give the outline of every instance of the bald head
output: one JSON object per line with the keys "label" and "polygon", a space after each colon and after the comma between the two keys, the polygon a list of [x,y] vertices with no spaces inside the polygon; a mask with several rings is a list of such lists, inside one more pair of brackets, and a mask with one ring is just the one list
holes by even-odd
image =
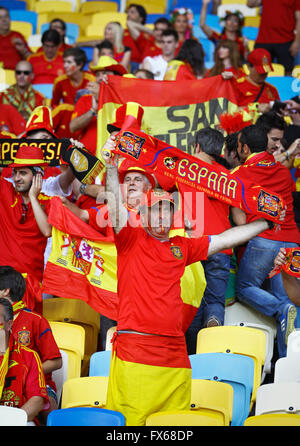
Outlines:
{"label": "bald head", "polygon": [[16,82],[19,88],[25,91],[32,82],[33,78],[33,74],[32,65],[27,61],[21,61],[16,64],[15,71]]}

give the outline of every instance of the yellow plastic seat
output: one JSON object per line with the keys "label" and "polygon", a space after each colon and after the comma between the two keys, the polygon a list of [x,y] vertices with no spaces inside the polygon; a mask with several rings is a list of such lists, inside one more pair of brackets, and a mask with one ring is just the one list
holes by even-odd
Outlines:
{"label": "yellow plastic seat", "polygon": [[[146,0],[137,0],[137,1],[133,3],[143,6],[146,10],[148,14],[154,14],[165,13],[166,11],[166,2],[161,0],[150,0],[152,1]],[[126,5],[127,8],[133,2],[129,0],[127,0]]]}
{"label": "yellow plastic seat", "polygon": [[244,426],[300,426],[300,415],[294,414],[264,414],[262,415],[258,415],[249,417],[244,421]]}
{"label": "yellow plastic seat", "polygon": [[258,27],[256,28],[258,28],[260,24],[261,17],[258,15],[256,16],[246,16],[245,19],[244,26]]}
{"label": "yellow plastic seat", "polygon": [[104,12],[100,12],[92,15],[91,22],[93,24],[98,24],[98,26],[106,26],[106,24],[112,21],[117,21],[124,27],[122,28],[126,28],[127,16],[127,14],[122,12],[111,11],[108,11]]}
{"label": "yellow plastic seat", "polygon": [[[43,302],[43,314],[46,319],[50,321],[56,321],[73,323],[81,325],[86,330],[85,345],[85,350],[89,353],[94,353],[97,349],[99,329],[100,329],[100,315],[84,301],[77,299],[71,299],[56,297],[58,298],[44,299]],[[88,338],[87,339],[87,335],[92,337]]]}
{"label": "yellow plastic seat", "polygon": [[268,73],[268,77],[277,76],[284,76],[285,74],[285,69],[283,65],[281,64],[276,63],[272,63],[272,66],[274,71],[272,71]]}
{"label": "yellow plastic seat", "polygon": [[300,75],[300,65],[295,65],[293,69],[292,74],[293,77],[298,77],[299,79]]}
{"label": "yellow plastic seat", "polygon": [[10,69],[6,69],[0,68],[0,82],[3,84],[9,85],[13,85],[16,81],[15,75],[15,71]]}
{"label": "yellow plastic seat", "polygon": [[118,3],[114,2],[106,1],[86,1],[81,4],[80,8],[80,12],[83,14],[91,14],[98,13],[104,11],[118,11]]}
{"label": "yellow plastic seat", "polygon": [[58,347],[66,352],[68,356],[68,378],[80,377],[81,373],[81,363],[84,357],[85,336],[85,332],[83,328],[79,325],[72,324],[61,322],[53,321],[49,321],[50,326],[54,337]]}
{"label": "yellow plastic seat", "polygon": [[265,333],[261,330],[249,327],[233,326],[219,326],[217,327],[211,327],[200,330],[197,337],[197,344],[196,353],[205,353],[220,352],[242,354],[253,358],[255,364],[253,390],[251,400],[251,404],[255,401],[257,389],[261,385],[262,368],[265,362],[266,342],[266,338]]}
{"label": "yellow plastic seat", "polygon": [[52,0],[47,0],[43,1],[39,1],[34,4],[34,11],[40,14],[41,13],[55,11],[57,15],[58,12],[72,12],[72,5],[73,4],[68,1],[62,1],[56,0],[58,1]]}
{"label": "yellow plastic seat", "polygon": [[98,376],[91,376],[87,377],[83,377],[71,379],[67,379],[64,384],[62,391],[61,408],[84,407],[95,407],[104,408],[106,404],[108,383],[108,377]]}
{"label": "yellow plastic seat", "polygon": [[151,414],[146,420],[146,426],[224,426],[223,421],[223,417],[219,413],[203,409],[199,411],[171,411],[159,412]]}
{"label": "yellow plastic seat", "polygon": [[233,387],[229,384],[217,381],[213,381],[201,379],[192,379],[191,394],[191,410],[196,411],[206,409],[222,414],[223,418],[223,426],[229,426],[232,419],[233,403]]}
{"label": "yellow plastic seat", "polygon": [[254,50],[255,40],[248,40],[248,47],[250,52]]}
{"label": "yellow plastic seat", "polygon": [[23,21],[11,21],[11,29],[14,31],[20,32],[25,38],[27,40],[32,33],[33,31],[33,27],[31,23]]}

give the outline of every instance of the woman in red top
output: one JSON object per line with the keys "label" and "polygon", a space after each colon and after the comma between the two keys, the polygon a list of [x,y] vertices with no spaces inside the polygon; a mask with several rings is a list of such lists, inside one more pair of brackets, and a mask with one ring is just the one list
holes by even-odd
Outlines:
{"label": "woman in red top", "polygon": [[233,74],[233,77],[237,78],[246,75],[242,68],[241,63],[239,51],[236,42],[230,41],[220,40],[215,50],[214,57],[215,64],[211,69],[207,71],[205,77],[210,77],[222,74],[224,72]]}
{"label": "woman in red top", "polygon": [[194,39],[192,30],[193,24],[193,13],[191,9],[182,7],[181,8],[177,8],[171,12],[170,21],[173,26],[174,30],[178,33],[179,40],[178,41],[177,53],[178,53],[184,41],[188,39]]}
{"label": "woman in red top", "polygon": [[201,13],[200,16],[200,21],[199,23],[202,30],[207,36],[211,40],[215,43],[221,40],[230,40],[235,41],[238,45],[240,55],[242,60],[246,60],[248,52],[248,46],[246,38],[242,36],[242,29],[244,22],[244,18],[240,11],[227,11],[225,17],[221,19],[224,23],[224,27],[221,33],[216,32],[210,27],[206,24],[206,20],[208,5],[211,0],[203,0]]}

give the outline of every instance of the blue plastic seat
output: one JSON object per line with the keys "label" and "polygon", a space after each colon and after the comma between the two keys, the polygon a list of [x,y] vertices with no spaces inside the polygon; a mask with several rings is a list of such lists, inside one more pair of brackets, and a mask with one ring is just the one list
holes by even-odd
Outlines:
{"label": "blue plastic seat", "polygon": [[[71,44],[75,43],[79,35],[79,26],[78,24],[66,22],[66,35],[68,38],[70,44]],[[49,29],[49,23],[45,23],[41,25],[40,33],[43,34],[44,32],[45,31]]]}
{"label": "blue plastic seat", "polygon": [[10,13],[10,17],[12,21],[23,21],[31,23],[33,28],[32,33],[32,34],[36,34],[37,29],[37,25],[38,15],[35,11],[24,10],[19,9],[15,10],[11,10]]}
{"label": "blue plastic seat", "polygon": [[18,0],[0,0],[0,6],[4,7],[9,10],[15,10],[19,9],[21,10],[25,10],[27,9],[27,5],[26,1]]}
{"label": "blue plastic seat", "polygon": [[244,28],[243,26],[242,32],[243,36],[250,40],[256,40],[256,39],[258,32],[258,28],[253,26],[245,26]]}
{"label": "blue plastic seat", "polygon": [[200,353],[189,356],[192,369],[192,379],[204,379],[220,381],[230,384],[233,388],[234,392],[233,399],[233,410],[231,426],[242,426],[249,414],[251,397],[254,379],[254,360],[250,357],[243,355],[228,353]]}
{"label": "blue plastic seat", "polygon": [[79,47],[81,48],[81,49],[85,51],[88,61],[88,63],[92,61],[93,57],[93,49],[94,51],[93,47],[85,47],[84,45]]}
{"label": "blue plastic seat", "polygon": [[38,91],[46,97],[46,98],[51,99],[52,97],[53,88],[53,84],[33,84],[33,88]]}
{"label": "blue plastic seat", "polygon": [[204,52],[205,52],[205,62],[210,62],[214,61],[214,56],[215,46],[213,42],[206,38],[200,38],[199,41],[202,44]]}
{"label": "blue plastic seat", "polygon": [[267,78],[267,82],[271,84],[277,88],[280,99],[282,101],[288,100],[297,95],[299,95],[300,91],[300,80],[290,76],[270,76]]}
{"label": "blue plastic seat", "polygon": [[107,350],[103,351],[95,352],[95,353],[91,355],[90,360],[89,372],[89,376],[109,376],[111,358],[111,354],[112,354],[111,350]]}
{"label": "blue plastic seat", "polygon": [[52,411],[48,416],[47,421],[47,426],[125,426],[125,418],[123,414],[119,412],[109,410],[100,408],[88,407],[75,407],[77,408],[60,409]]}

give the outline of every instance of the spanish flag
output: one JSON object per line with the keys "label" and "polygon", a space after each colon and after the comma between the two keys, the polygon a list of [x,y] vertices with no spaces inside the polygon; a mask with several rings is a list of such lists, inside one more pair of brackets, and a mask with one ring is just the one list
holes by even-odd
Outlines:
{"label": "spanish flag", "polygon": [[[118,312],[117,278],[117,253],[113,236],[104,236],[82,221],[66,207],[62,203],[58,197],[54,197],[51,202],[51,206],[48,219],[52,227],[52,249],[45,270],[43,278],[42,292],[52,294],[60,297],[84,300],[96,311],[112,319],[117,320]],[[182,325],[184,331],[188,328],[196,313],[201,301],[206,285],[204,272],[201,262],[187,266],[181,280],[181,298],[183,302]],[[171,231],[170,236],[184,235],[184,231],[180,229]]]}
{"label": "spanish flag", "polygon": [[98,126],[97,157],[101,158],[100,151],[109,134],[106,125],[113,122],[115,110],[123,104],[130,102],[136,102],[143,107],[144,111],[141,130],[185,152],[193,153],[194,139],[195,133],[202,128],[209,126],[218,127],[220,123],[219,116],[225,112],[233,113],[238,109],[235,92],[230,82],[224,81],[221,76],[197,80],[165,81],[139,79],[116,76],[109,76],[108,84],[102,82],[100,86],[98,120]]}

